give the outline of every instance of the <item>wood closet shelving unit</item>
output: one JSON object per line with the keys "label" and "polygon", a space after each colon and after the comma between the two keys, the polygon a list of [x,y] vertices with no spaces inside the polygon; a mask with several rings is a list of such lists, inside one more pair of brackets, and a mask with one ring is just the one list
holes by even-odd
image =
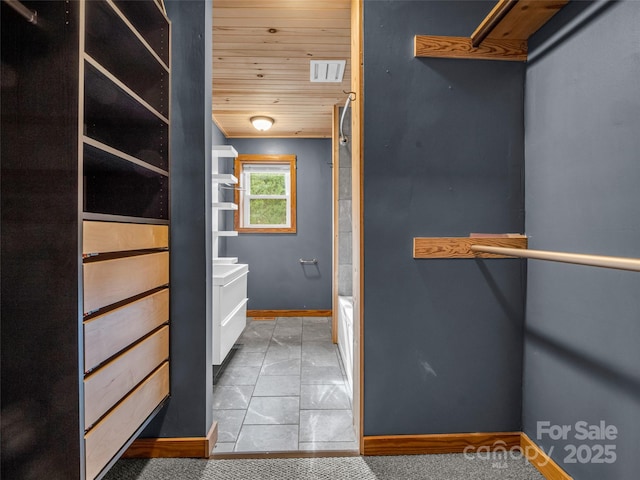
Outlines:
{"label": "wood closet shelving unit", "polygon": [[83,259],[84,429],[86,479],[96,478],[151,417],[169,394],[169,173],[170,23],[156,1],[134,2],[115,1],[88,1],[83,4],[85,22],[84,51],[80,71],[84,80],[79,90],[84,93],[81,102],[83,197]]}
{"label": "wood closet shelving unit", "polygon": [[[36,453],[3,465],[3,476],[23,479],[41,455],[51,462],[51,477],[88,480],[100,479],[161,408],[169,394],[169,243],[170,23],[160,1],[93,0],[73,2],[24,2],[27,8],[38,9],[39,25],[33,27],[3,8],[3,67],[16,72],[16,88],[3,86],[3,201],[9,197],[8,210],[3,211],[3,269],[20,290],[10,291],[3,274],[3,301],[9,293],[10,310],[3,309],[3,364],[7,348],[8,376],[3,368],[3,392],[17,409],[25,397],[39,403],[37,411],[24,410],[24,418],[61,416],[59,425],[42,426],[43,448],[57,453]],[[36,345],[41,362],[23,357]],[[19,370],[29,389],[20,388]],[[47,337],[59,339],[58,345],[49,345]],[[40,259],[33,260],[33,252],[45,252]],[[33,271],[33,280],[23,281]]]}

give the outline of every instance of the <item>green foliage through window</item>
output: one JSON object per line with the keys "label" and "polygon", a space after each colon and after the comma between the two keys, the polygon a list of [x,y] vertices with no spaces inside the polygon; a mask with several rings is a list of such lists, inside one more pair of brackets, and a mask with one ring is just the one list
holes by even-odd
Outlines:
{"label": "green foliage through window", "polygon": [[234,226],[239,233],[296,233],[296,155],[238,155],[234,165],[234,171],[239,181],[240,188],[234,193],[234,198],[239,207],[234,216]]}
{"label": "green foliage through window", "polygon": [[286,175],[278,173],[251,173],[251,177],[250,182],[251,188],[250,195],[286,195],[285,176]]}
{"label": "green foliage through window", "polygon": [[250,199],[250,223],[253,225],[281,225],[287,223],[287,199]]}

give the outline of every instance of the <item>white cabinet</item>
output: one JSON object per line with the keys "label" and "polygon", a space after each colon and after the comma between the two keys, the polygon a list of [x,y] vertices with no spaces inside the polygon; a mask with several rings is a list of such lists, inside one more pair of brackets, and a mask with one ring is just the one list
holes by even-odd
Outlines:
{"label": "white cabinet", "polygon": [[212,329],[213,351],[213,365],[220,365],[246,326],[247,284],[248,264],[215,264],[213,270],[213,325]]}

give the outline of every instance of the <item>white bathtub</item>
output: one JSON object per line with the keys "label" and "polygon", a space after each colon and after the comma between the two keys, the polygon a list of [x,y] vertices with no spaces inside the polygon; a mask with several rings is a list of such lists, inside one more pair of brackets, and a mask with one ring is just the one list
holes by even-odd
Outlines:
{"label": "white bathtub", "polygon": [[348,385],[348,392],[351,397],[353,390],[353,298],[350,296],[338,296],[338,347],[346,373]]}

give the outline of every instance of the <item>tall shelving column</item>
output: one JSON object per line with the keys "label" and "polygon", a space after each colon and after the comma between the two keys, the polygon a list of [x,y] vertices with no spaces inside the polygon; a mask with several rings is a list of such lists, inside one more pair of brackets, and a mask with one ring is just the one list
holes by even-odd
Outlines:
{"label": "tall shelving column", "polygon": [[153,417],[169,394],[169,223],[170,23],[161,5],[155,1],[102,0],[83,2],[84,36],[81,40],[80,125],[82,180],[82,284],[83,288],[82,337],[84,366],[83,391],[85,466],[86,480],[100,477]]}
{"label": "tall shelving column", "polygon": [[212,197],[214,200],[212,204],[213,258],[214,265],[217,263],[235,263],[238,259],[226,257],[219,257],[219,237],[226,237],[237,236],[237,231],[231,230],[220,230],[219,225],[219,211],[233,211],[238,209],[238,205],[232,202],[219,202],[219,190],[220,186],[226,186],[231,188],[238,183],[238,179],[232,174],[224,174],[218,173],[219,169],[219,158],[236,158],[238,153],[233,146],[227,145],[220,145],[212,147],[212,185],[213,193]]}
{"label": "tall shelving column", "polygon": [[160,0],[82,0],[75,2],[25,2],[25,8],[37,9],[38,24],[28,23],[2,1],[2,175],[2,317],[2,478],[63,478],[71,480],[100,479],[156,413],[169,394],[169,212],[170,24]]}

